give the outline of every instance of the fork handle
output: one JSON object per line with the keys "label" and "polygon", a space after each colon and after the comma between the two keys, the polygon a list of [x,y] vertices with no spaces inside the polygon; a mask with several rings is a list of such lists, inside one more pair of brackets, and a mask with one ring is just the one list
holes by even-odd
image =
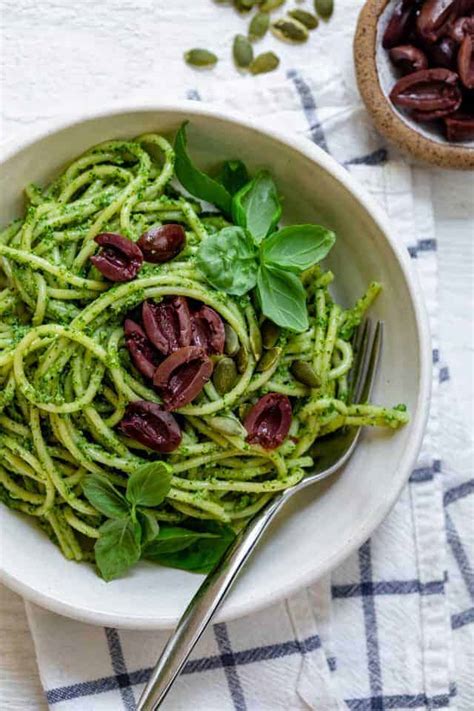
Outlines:
{"label": "fork handle", "polygon": [[239,573],[255,548],[262,535],[289,494],[287,490],[276,495],[258,512],[237,536],[214,568],[206,578],[190,602],[162,653],[138,702],[137,711],[154,711],[161,704],[184,665],[193,649],[226,596]]}

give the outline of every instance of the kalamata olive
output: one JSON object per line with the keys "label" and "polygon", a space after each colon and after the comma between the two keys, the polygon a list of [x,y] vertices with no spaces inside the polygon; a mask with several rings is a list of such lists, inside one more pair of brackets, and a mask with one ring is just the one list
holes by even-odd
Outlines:
{"label": "kalamata olive", "polygon": [[190,345],[192,335],[190,310],[185,298],[176,296],[158,304],[150,301],[144,301],[142,309],[142,317],[145,331],[152,344],[166,356],[180,348]]}
{"label": "kalamata olive", "polygon": [[[456,43],[460,44],[464,38],[466,34],[474,34],[474,17],[458,17],[454,22],[450,24],[448,31],[449,37],[453,39]],[[474,10],[474,2],[473,4],[473,12]]]}
{"label": "kalamata olive", "polygon": [[400,79],[393,88],[390,94],[390,98],[395,105],[419,112],[441,112],[439,116],[446,115],[458,109],[462,101],[462,97],[457,74],[447,69],[439,68],[419,71],[408,75]]}
{"label": "kalamata olive", "polygon": [[224,352],[225,338],[225,333],[224,324],[218,313],[208,306],[204,305],[198,310],[192,314],[191,324],[192,330],[192,344],[204,349],[208,355],[215,354],[220,355]]}
{"label": "kalamata olive", "polygon": [[457,43],[450,37],[443,37],[437,42],[429,47],[429,55],[432,62],[436,67],[443,67],[449,69],[456,69],[456,63]]}
{"label": "kalamata olive", "polygon": [[186,237],[184,228],[179,224],[166,224],[161,226],[152,228],[141,235],[137,243],[143,254],[145,261],[152,263],[163,263],[171,260],[181,252],[185,244]]}
{"label": "kalamata olive", "polygon": [[188,346],[175,351],[164,360],[156,369],[153,381],[154,385],[159,391],[163,398],[167,410],[174,410],[190,403],[201,391],[205,383],[210,379],[213,369],[213,364],[203,349],[196,346]]}
{"label": "kalamata olive", "polygon": [[157,452],[166,453],[174,451],[181,444],[181,430],[173,415],[163,409],[160,405],[146,401],[136,401],[128,404],[124,416],[118,426],[119,430],[127,437]]}
{"label": "kalamata olive", "polygon": [[425,41],[434,42],[443,34],[452,16],[456,14],[456,5],[459,0],[426,0],[422,5],[416,23],[418,33]]}
{"label": "kalamata olive", "polygon": [[120,234],[110,233],[103,233],[95,236],[95,241],[101,248],[97,254],[89,258],[92,263],[108,280],[115,282],[126,282],[135,278],[141,267],[143,262],[143,256],[139,247],[133,242]]}
{"label": "kalamata olive", "polygon": [[458,72],[461,80],[465,87],[469,89],[474,89],[474,37],[470,34],[466,34],[460,46],[457,59],[458,67]]}
{"label": "kalamata olive", "polygon": [[291,404],[287,396],[277,393],[269,393],[258,400],[245,417],[244,425],[248,433],[247,441],[252,444],[258,444],[266,449],[274,449],[282,444],[289,431],[292,419],[292,411]]}
{"label": "kalamata olive", "polygon": [[157,366],[159,362],[159,355],[147,337],[140,325],[130,319],[126,319],[124,325],[125,342],[133,362],[138,371],[147,378],[152,379]]}
{"label": "kalamata olive", "polygon": [[428,62],[425,54],[418,48],[412,45],[400,45],[389,50],[389,55],[392,62],[395,66],[401,70],[403,74],[408,74],[428,68]]}
{"label": "kalamata olive", "polygon": [[407,0],[399,0],[396,5],[385,30],[382,41],[382,45],[386,50],[401,44],[407,39],[414,20],[415,4]]}
{"label": "kalamata olive", "polygon": [[449,141],[461,141],[465,142],[474,140],[474,115],[465,113],[459,111],[449,116],[444,119],[446,130],[446,134]]}

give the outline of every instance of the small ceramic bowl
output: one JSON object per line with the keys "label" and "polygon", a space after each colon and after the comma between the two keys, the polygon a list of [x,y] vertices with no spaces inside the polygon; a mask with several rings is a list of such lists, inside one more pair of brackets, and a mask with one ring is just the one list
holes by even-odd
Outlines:
{"label": "small ceramic bowl", "polygon": [[[372,279],[380,280],[385,288],[371,310],[373,318],[385,321],[384,352],[373,401],[391,405],[406,402],[411,421],[397,432],[367,428],[354,455],[341,474],[296,496],[271,528],[220,611],[217,619],[226,620],[253,612],[315,581],[365,541],[394,504],[414,465],[424,430],[429,401],[431,360],[430,339],[419,288],[411,270],[410,259],[375,200],[332,158],[307,139],[286,135],[252,121],[194,101],[168,105],[135,106],[93,113],[60,124],[37,138],[30,137],[5,151],[0,168],[0,211],[3,223],[23,213],[22,189],[31,181],[42,184],[50,180],[63,165],[91,146],[107,139],[133,136],[155,131],[171,138],[184,120],[189,120],[189,141],[195,161],[205,169],[226,158],[240,156],[254,172],[258,166],[270,169],[285,200],[284,219],[292,223],[317,222],[335,230],[338,239],[326,264],[335,274],[335,297],[346,306],[353,303]],[[58,613],[91,623],[142,629],[173,627],[201,582],[203,576],[142,562],[121,579],[106,584],[89,564],[70,563],[32,521],[0,505],[0,580],[27,598]]]}
{"label": "small ceramic bowl", "polygon": [[389,59],[388,54],[382,47],[382,36],[397,0],[367,0],[359,15],[354,42],[354,57],[358,86],[363,99],[377,129],[383,135],[401,151],[410,154],[418,160],[440,167],[462,169],[474,169],[474,141],[466,143],[449,143],[435,124],[420,124],[410,119],[409,115],[397,109],[391,102],[388,96],[398,77]]}

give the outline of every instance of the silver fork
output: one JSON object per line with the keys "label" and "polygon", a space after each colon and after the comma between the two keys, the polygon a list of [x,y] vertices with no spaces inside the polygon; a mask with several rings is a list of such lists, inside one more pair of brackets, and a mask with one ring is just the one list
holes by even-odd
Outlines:
{"label": "silver fork", "polygon": [[[277,494],[254,516],[234,540],[215,567],[206,578],[190,602],[162,653],[138,702],[137,711],[153,711],[160,706],[196,644],[219,607],[265,531],[278,512],[295,493],[334,474],[349,460],[357,445],[361,428],[350,428],[333,437],[331,444],[318,458],[311,473],[295,485]],[[354,345],[356,353],[356,361],[352,377],[353,402],[366,402],[370,397],[380,358],[383,334],[383,323],[378,321],[374,332],[371,323],[367,320],[356,334]]]}

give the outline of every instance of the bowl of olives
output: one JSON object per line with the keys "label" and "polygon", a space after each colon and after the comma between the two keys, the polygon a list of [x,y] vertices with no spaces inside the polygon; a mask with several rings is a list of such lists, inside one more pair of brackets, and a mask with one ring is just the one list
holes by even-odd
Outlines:
{"label": "bowl of olives", "polygon": [[416,159],[442,167],[469,169],[474,168],[474,0],[368,0],[360,13],[354,43],[354,53],[357,81],[363,99],[377,129],[399,149],[410,154]]}

